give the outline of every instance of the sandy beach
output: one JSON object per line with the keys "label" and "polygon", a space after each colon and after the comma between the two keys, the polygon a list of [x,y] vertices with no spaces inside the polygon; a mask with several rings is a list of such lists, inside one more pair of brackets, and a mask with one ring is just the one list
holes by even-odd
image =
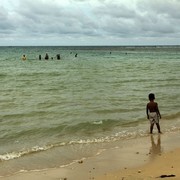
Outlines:
{"label": "sandy beach", "polygon": [[86,159],[75,160],[72,164],[66,167],[62,167],[51,169],[46,169],[39,171],[23,171],[12,175],[8,175],[5,177],[1,177],[0,179],[5,180],[20,180],[22,179],[31,180],[84,180],[96,179],[97,180],[118,180],[122,179],[126,180],[135,179],[139,180],[150,179],[156,179],[161,176],[167,179],[180,179],[180,173],[179,169],[180,165],[180,159],[179,136],[179,132],[169,133],[159,135],[157,134],[150,135],[146,137],[134,139],[129,139],[122,143],[118,142],[114,143],[115,147],[104,150],[103,149],[94,157]]}
{"label": "sandy beach", "polygon": [[[180,117],[179,106],[180,99],[179,82],[179,68],[180,46],[108,46],[16,46],[0,47],[1,76],[0,130],[0,179],[66,179],[80,180],[116,177],[116,173],[120,179],[129,175],[121,175],[136,167],[139,171],[138,175],[143,175],[142,167],[150,164],[163,155],[179,148]],[[158,135],[156,126],[152,137],[149,133],[149,122],[145,116],[145,108],[148,101],[148,95],[151,91],[155,95],[162,117],[160,123],[163,134]],[[27,58],[26,62],[21,60],[23,53]],[[49,56],[49,61],[44,59],[46,52]],[[61,54],[61,60],[57,61],[57,54]],[[158,172],[154,177],[162,173]],[[38,56],[42,55],[41,61]]]}
{"label": "sandy beach", "polygon": [[118,180],[122,179],[127,180],[139,180],[158,179],[164,178],[169,179],[180,179],[180,173],[179,169],[180,165],[180,149],[176,149],[166,153],[165,153],[158,157],[154,161],[144,165],[145,166],[141,166],[134,168],[130,169],[126,169],[118,171],[119,172],[108,173],[104,175],[97,178],[95,179],[100,180],[114,180],[118,179]]}

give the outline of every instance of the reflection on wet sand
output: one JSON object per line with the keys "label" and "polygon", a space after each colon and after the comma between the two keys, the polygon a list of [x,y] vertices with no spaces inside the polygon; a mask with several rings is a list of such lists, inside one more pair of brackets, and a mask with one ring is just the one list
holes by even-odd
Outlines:
{"label": "reflection on wet sand", "polygon": [[152,135],[150,136],[151,142],[151,146],[149,154],[150,154],[150,158],[152,159],[158,155],[161,155],[162,151],[161,142],[161,135],[160,133],[157,137],[157,138],[156,142],[155,139],[154,135]]}

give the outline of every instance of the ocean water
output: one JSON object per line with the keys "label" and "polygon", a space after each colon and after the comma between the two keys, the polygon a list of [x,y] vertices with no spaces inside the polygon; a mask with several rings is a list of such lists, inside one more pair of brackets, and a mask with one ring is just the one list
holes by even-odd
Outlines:
{"label": "ocean water", "polygon": [[[49,168],[64,166],[70,164],[76,160],[93,156],[117,141],[124,141],[131,138],[138,138],[149,135],[149,123],[146,118],[145,109],[148,99],[148,94],[152,92],[155,94],[162,117],[160,123],[163,133],[168,133],[176,131],[180,131],[180,46],[132,47],[107,47],[0,47],[0,175],[17,172],[23,170],[29,170]],[[43,60],[46,52],[50,55],[50,60]],[[26,62],[20,59],[24,53],[27,57]],[[56,54],[61,54],[61,60],[56,60]],[[40,53],[42,56],[42,60],[38,60]],[[156,126],[153,131],[157,133]]]}

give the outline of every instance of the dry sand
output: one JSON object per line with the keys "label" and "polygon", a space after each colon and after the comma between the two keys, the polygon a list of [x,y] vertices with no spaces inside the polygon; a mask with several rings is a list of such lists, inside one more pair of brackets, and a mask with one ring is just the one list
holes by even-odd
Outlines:
{"label": "dry sand", "polygon": [[75,161],[73,164],[66,167],[63,167],[38,171],[22,172],[4,177],[1,177],[0,180],[93,180],[91,179],[98,180],[141,180],[156,179],[162,175],[175,175],[175,177],[167,177],[164,179],[180,179],[180,139],[179,132],[172,133],[168,133],[160,135],[156,134],[148,137],[133,139],[122,142],[116,142],[116,147],[106,150],[102,150],[102,152],[94,157],[89,158]]}

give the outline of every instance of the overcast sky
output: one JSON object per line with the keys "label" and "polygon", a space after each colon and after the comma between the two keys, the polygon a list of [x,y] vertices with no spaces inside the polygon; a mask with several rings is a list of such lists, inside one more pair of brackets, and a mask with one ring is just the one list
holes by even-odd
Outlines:
{"label": "overcast sky", "polygon": [[51,45],[180,45],[180,0],[0,0],[0,45]]}

